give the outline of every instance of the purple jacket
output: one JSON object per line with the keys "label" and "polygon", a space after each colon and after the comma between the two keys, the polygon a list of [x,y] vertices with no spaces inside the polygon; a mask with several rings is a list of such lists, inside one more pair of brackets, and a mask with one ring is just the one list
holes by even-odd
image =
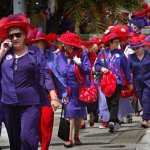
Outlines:
{"label": "purple jacket", "polygon": [[150,52],[146,51],[145,52],[144,57],[141,61],[137,58],[136,54],[133,54],[129,55],[129,56],[128,60],[129,58],[130,67],[132,71],[133,75],[133,79],[135,88],[137,91],[142,90],[143,90],[144,87],[148,87],[146,88],[148,93],[150,92]]}
{"label": "purple jacket", "polygon": [[[35,83],[39,91],[39,94],[41,98],[41,100],[39,103],[38,101],[33,104],[35,104],[50,105],[47,94],[47,91],[50,90],[55,89],[52,81],[49,76],[48,65],[47,67],[46,62],[42,53],[37,47],[32,46],[28,46],[29,52],[28,52],[31,59],[35,65],[36,74],[35,79],[36,83]],[[8,104],[16,105],[18,102],[17,95],[15,89],[14,79],[13,72],[14,54],[13,49],[12,49],[8,51],[4,57],[1,63],[1,102]]]}
{"label": "purple jacket", "polygon": [[131,77],[129,65],[127,59],[122,51],[117,49],[112,51],[108,49],[107,48],[104,52],[107,66],[105,66],[104,59],[102,52],[103,51],[100,51],[97,58],[95,62],[95,70],[96,72],[100,72],[102,67],[103,67],[107,68],[113,72],[116,77],[117,81],[118,86],[119,85],[123,85],[122,72],[123,71],[125,75],[128,82],[129,83],[133,82]]}

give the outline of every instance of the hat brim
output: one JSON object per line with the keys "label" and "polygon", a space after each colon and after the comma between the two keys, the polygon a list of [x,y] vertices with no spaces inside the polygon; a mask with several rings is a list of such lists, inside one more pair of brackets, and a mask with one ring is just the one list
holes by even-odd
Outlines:
{"label": "hat brim", "polygon": [[141,44],[135,45],[130,45],[132,49],[133,49],[144,46],[146,44],[142,43]]}
{"label": "hat brim", "polygon": [[150,46],[150,42],[143,40],[142,39],[142,43],[144,43],[146,45]]}
{"label": "hat brim", "polygon": [[82,45],[80,43],[70,42],[66,40],[62,40],[61,38],[57,38],[58,41],[65,44],[70,45],[71,45],[78,48],[82,48]]}
{"label": "hat brim", "polygon": [[0,27],[0,39],[3,40],[7,39],[8,37],[8,29],[11,27],[18,27],[24,30],[24,31],[27,35],[29,31],[34,29],[35,27],[28,23],[24,22],[12,21],[14,22],[7,23],[4,25]]}
{"label": "hat brim", "polygon": [[30,41],[31,43],[42,40],[43,42],[44,40],[49,48],[51,44],[47,39],[43,38],[35,38],[37,39],[33,39]]}

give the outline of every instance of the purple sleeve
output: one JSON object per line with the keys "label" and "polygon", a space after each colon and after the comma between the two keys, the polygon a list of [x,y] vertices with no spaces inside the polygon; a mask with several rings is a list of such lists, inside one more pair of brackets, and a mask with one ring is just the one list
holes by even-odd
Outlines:
{"label": "purple sleeve", "polygon": [[83,51],[81,59],[82,64],[81,62],[81,66],[82,72],[84,74],[89,74],[91,69],[91,64],[86,51]]}
{"label": "purple sleeve", "polygon": [[100,72],[102,67],[104,66],[104,63],[98,58],[102,55],[101,51],[98,55],[98,56],[95,61],[94,66],[96,72]]}
{"label": "purple sleeve", "polygon": [[48,91],[53,90],[55,90],[54,82],[53,81],[49,68],[47,64],[44,66],[44,77],[45,81],[44,84],[45,82],[45,87]]}
{"label": "purple sleeve", "polygon": [[128,82],[128,83],[132,83],[132,79],[130,71],[129,63],[125,55],[123,53],[122,55],[121,58],[122,56],[121,61],[121,65],[124,73]]}

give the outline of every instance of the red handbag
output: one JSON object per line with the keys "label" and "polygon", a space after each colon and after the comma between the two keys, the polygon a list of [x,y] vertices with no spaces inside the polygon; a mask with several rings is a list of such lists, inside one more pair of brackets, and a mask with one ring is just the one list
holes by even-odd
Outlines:
{"label": "red handbag", "polygon": [[100,82],[102,92],[103,92],[106,97],[111,97],[114,93],[116,90],[116,83],[117,85],[116,81],[117,83],[115,75],[110,71],[108,73],[104,74],[103,75],[102,79],[101,80],[101,84]]}
{"label": "red handbag", "polygon": [[94,83],[90,83],[90,84],[89,86],[84,84],[84,77],[82,73],[81,75],[81,71],[80,69],[76,64],[75,66],[75,73],[77,80],[80,85],[79,92],[79,100],[81,100],[83,102],[88,103],[92,103],[97,101],[98,93],[97,87]]}

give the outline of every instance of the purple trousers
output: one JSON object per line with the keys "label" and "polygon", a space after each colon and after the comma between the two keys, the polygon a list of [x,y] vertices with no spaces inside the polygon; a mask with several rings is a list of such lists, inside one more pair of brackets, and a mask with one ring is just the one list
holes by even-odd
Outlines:
{"label": "purple trousers", "polygon": [[38,126],[40,115],[40,108],[42,108],[38,105],[32,106],[14,106],[10,105],[2,104],[2,110],[4,122],[6,127],[9,139],[10,145],[10,150],[38,150]]}
{"label": "purple trousers", "polygon": [[150,93],[149,89],[145,88],[143,90],[139,91],[138,92],[139,99],[143,109],[143,114],[142,119],[145,120],[150,120]]}

